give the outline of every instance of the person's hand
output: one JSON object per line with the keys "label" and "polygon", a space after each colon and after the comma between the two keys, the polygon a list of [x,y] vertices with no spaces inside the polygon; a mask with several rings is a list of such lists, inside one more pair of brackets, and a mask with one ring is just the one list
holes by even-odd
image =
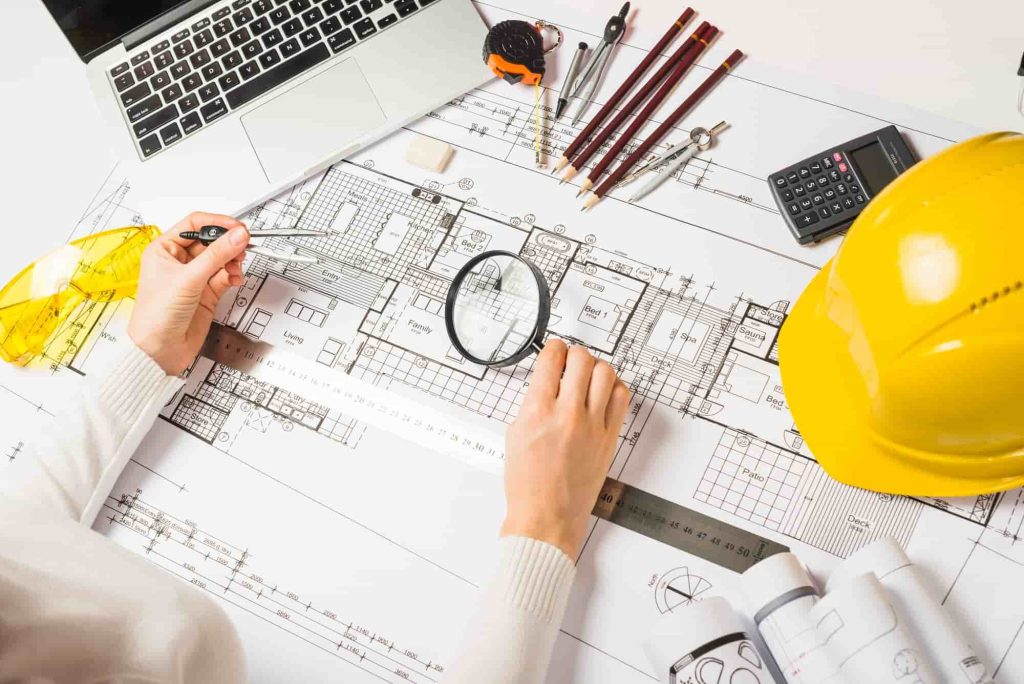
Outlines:
{"label": "person's hand", "polygon": [[[234,218],[213,214],[193,213],[158,238],[144,251],[135,305],[128,327],[128,334],[134,342],[170,375],[178,375],[184,371],[197,355],[208,332],[219,300],[229,289],[242,284],[242,263],[249,236],[245,226]],[[199,229],[206,225],[216,225],[229,229],[228,233],[207,247],[198,242],[181,238],[179,233]]]}
{"label": "person's hand", "polygon": [[584,347],[575,346],[570,349],[560,340],[554,339],[546,343],[538,358],[522,408],[507,432],[505,480],[507,512],[500,534],[530,537],[555,545],[571,558],[575,558],[587,529],[588,521],[612,461],[614,448],[629,405],[630,393],[608,363],[595,360]]}

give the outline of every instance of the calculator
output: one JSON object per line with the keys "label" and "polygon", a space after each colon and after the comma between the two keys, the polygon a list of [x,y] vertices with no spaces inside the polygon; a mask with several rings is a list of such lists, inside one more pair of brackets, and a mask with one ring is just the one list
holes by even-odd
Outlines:
{"label": "calculator", "polygon": [[895,126],[888,126],[822,152],[770,175],[768,179],[776,202],[792,233],[800,244],[812,243],[847,229],[871,199],[900,174],[918,161]]}

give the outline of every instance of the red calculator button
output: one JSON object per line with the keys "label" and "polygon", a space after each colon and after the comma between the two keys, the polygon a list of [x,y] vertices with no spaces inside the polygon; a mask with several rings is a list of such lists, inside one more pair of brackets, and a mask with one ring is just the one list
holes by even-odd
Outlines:
{"label": "red calculator button", "polygon": [[836,162],[842,162],[843,160],[841,153],[837,152],[836,151],[833,155],[833,160]]}
{"label": "red calculator button", "polygon": [[846,173],[848,169],[847,165],[846,164],[841,162],[840,164],[839,162],[838,168],[841,173]]}

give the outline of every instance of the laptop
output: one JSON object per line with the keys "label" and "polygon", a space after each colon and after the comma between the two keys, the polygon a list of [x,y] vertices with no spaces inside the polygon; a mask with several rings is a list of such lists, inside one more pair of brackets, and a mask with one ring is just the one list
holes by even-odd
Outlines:
{"label": "laptop", "polygon": [[87,75],[119,157],[129,163],[120,170],[132,182],[132,200],[147,221],[167,225],[193,209],[238,214],[493,78],[480,58],[487,29],[469,0],[42,0],[86,66]]}

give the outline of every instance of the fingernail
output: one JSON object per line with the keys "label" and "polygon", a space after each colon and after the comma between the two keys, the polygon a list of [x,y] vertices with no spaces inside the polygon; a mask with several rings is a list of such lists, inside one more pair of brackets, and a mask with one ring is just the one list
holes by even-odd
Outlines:
{"label": "fingernail", "polygon": [[234,246],[238,247],[246,244],[248,240],[248,235],[246,229],[242,228],[236,228],[231,230],[229,236],[230,243]]}

